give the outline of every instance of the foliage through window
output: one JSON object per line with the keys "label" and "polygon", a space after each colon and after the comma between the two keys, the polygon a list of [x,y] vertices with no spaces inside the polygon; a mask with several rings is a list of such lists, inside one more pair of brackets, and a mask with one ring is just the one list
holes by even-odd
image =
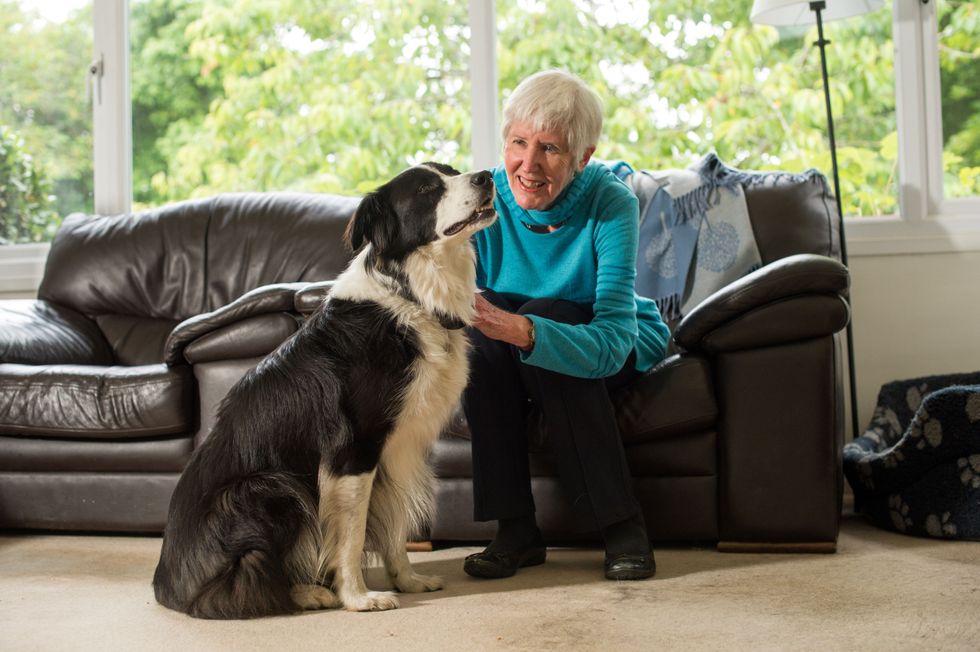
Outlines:
{"label": "foliage through window", "polygon": [[76,211],[92,211],[93,202],[92,117],[86,94],[84,69],[92,53],[92,18],[90,6],[83,2],[41,2],[37,0],[0,0],[0,166],[0,244],[43,242],[51,239],[62,217]]}
{"label": "foliage through window", "polygon": [[[496,129],[496,125],[471,125],[468,1],[337,0],[325,3],[308,0],[130,0],[134,202],[138,208],[227,191],[297,190],[362,194],[407,165],[430,159],[470,168],[472,129]],[[597,157],[626,160],[638,168],[684,167],[714,148],[726,163],[747,169],[831,170],[815,28],[773,28],[749,23],[750,0],[712,0],[701,5],[672,0],[496,0],[497,62],[501,102],[526,75],[550,66],[572,70],[590,82],[605,100],[606,127]],[[1,236],[6,243],[48,239],[61,215],[92,207],[91,115],[85,96],[84,65],[91,53],[91,0],[71,0],[54,20],[37,12],[44,0],[0,0],[0,119],[5,157],[19,160],[19,178],[0,168],[2,188],[27,188],[16,201],[5,199]],[[845,213],[859,216],[897,213],[899,188],[891,2],[875,13],[827,24],[828,58]],[[980,195],[980,16],[973,0],[941,0],[939,7],[945,189],[949,197]]]}
{"label": "foliage through window", "polygon": [[[600,93],[606,104],[605,139],[597,155],[603,158],[623,159],[640,168],[685,167],[713,148],[726,163],[746,169],[781,169],[799,171],[815,166],[829,176],[831,168],[820,67],[815,28],[778,29],[749,23],[752,0],[715,0],[704,5],[674,0],[498,0],[501,79],[505,94],[526,75],[544,66],[567,68],[587,79]],[[897,211],[896,130],[890,12],[888,8],[858,19],[828,23],[825,31],[832,42],[828,55],[845,209],[849,215],[880,215]]]}
{"label": "foliage through window", "polygon": [[439,0],[368,0],[332,2],[241,0],[131,0],[134,141],[134,197],[137,204],[151,205],[228,190],[302,190],[352,194],[368,190],[407,166],[430,158],[466,168],[470,159],[468,3]]}
{"label": "foliage through window", "polygon": [[954,198],[980,195],[980,5],[974,0],[941,0],[938,5],[940,75],[942,90],[943,157],[944,189],[945,197]]}

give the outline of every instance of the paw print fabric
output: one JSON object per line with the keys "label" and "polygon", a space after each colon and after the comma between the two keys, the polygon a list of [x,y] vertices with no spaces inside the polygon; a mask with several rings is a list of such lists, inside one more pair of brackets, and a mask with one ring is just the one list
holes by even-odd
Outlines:
{"label": "paw print fabric", "polygon": [[928,377],[890,383],[881,388],[877,406],[867,431],[844,447],[844,472],[855,494],[856,508],[881,527],[913,535],[943,538],[980,539],[980,373]]}

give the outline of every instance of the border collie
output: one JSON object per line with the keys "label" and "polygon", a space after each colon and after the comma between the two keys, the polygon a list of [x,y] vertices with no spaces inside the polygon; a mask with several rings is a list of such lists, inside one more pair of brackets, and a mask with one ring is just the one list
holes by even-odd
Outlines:
{"label": "border collie", "polygon": [[445,165],[428,163],[406,170],[364,198],[349,222],[345,238],[357,255],[333,286],[328,299],[293,336],[235,384],[220,406],[214,429],[189,461],[172,498],[159,561],[153,580],[156,599],[164,606],[202,618],[246,618],[333,607],[362,611],[397,608],[395,593],[367,590],[360,565],[365,549],[379,555],[394,587],[403,593],[442,589],[442,579],[415,573],[405,551],[409,534],[425,524],[432,505],[428,452],[457,405],[468,376],[468,343],[462,327],[472,319],[475,284],[475,256],[470,235],[494,222],[492,177],[485,171],[463,174]]}

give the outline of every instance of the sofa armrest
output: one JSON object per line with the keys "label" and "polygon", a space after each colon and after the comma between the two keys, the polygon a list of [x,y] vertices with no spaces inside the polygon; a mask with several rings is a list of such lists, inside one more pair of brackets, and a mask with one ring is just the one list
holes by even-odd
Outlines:
{"label": "sofa armrest", "polygon": [[300,290],[296,292],[295,299],[295,310],[300,313],[306,315],[310,314],[316,310],[327,298],[335,282],[334,280],[310,283]]}
{"label": "sofa armrest", "polygon": [[276,312],[250,316],[209,332],[187,344],[183,352],[183,357],[189,364],[266,356],[296,332],[301,322],[301,317],[291,312]]}
{"label": "sofa armrest", "polygon": [[775,261],[741,278],[708,297],[681,320],[673,334],[674,341],[685,350],[713,353],[801,340],[837,332],[846,325],[849,314],[848,303],[844,297],[849,285],[848,269],[833,258],[812,254],[799,254]]}
{"label": "sofa armrest", "polygon": [[44,300],[0,300],[0,363],[39,364],[64,364],[113,365],[114,357],[110,346],[95,322],[73,309]]}
{"label": "sofa armrest", "polygon": [[[168,336],[165,346],[165,361],[169,366],[186,362],[185,350],[192,344],[207,337],[213,343],[205,348],[213,352],[204,354],[210,357],[216,352],[229,357],[248,357],[256,354],[257,347],[262,348],[267,345],[255,345],[247,341],[251,326],[268,321],[282,321],[276,317],[255,322],[254,318],[294,312],[295,293],[309,284],[304,282],[267,285],[251,290],[234,301],[213,311],[189,318],[178,324]],[[264,341],[269,338],[269,332],[260,328],[257,336]],[[234,350],[236,343],[243,353],[238,356]]]}

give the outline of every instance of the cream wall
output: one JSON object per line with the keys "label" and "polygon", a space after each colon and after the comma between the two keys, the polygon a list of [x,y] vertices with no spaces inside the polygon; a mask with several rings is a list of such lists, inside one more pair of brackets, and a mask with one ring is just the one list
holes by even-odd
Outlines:
{"label": "cream wall", "polygon": [[871,416],[880,386],[889,381],[934,374],[980,371],[980,251],[942,254],[900,255],[851,257],[854,347],[855,351],[860,427],[866,426]]}
{"label": "cream wall", "polygon": [[0,300],[5,299],[31,299],[36,297],[36,293],[17,292],[8,292],[6,293],[0,292]]}

